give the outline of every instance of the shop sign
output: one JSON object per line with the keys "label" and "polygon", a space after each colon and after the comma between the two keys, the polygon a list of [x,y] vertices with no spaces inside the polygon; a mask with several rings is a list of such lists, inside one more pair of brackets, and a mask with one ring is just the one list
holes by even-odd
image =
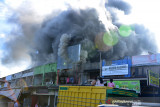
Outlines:
{"label": "shop sign", "polygon": [[154,72],[150,70],[148,70],[148,81],[150,86],[160,87],[159,86],[159,73]]}
{"label": "shop sign", "polygon": [[136,56],[132,56],[132,64],[133,66],[146,65],[156,65],[160,63],[160,54],[154,54],[150,55],[142,55]]}
{"label": "shop sign", "polygon": [[60,90],[68,90],[68,87],[60,87]]}
{"label": "shop sign", "polygon": [[[115,87],[115,88],[119,88],[124,89],[133,90],[137,92],[135,93],[140,93],[140,81],[138,80],[134,80],[130,81],[114,81]],[[109,81],[106,82],[109,83]]]}
{"label": "shop sign", "polygon": [[68,57],[67,55],[68,59],[63,58],[65,57],[58,56],[57,65],[57,69],[68,69],[72,68],[75,63],[76,63],[80,60],[81,46],[79,43],[78,45],[70,46],[68,47],[66,51],[67,51]]}
{"label": "shop sign", "polygon": [[102,69],[102,76],[106,76],[115,75],[127,75],[128,73],[128,64],[122,64],[124,65],[119,65],[107,66],[103,66]]}

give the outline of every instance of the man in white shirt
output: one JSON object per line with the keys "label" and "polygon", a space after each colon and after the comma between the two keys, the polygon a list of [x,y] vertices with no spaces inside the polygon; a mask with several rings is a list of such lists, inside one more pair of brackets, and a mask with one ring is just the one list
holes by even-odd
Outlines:
{"label": "man in white shirt", "polygon": [[100,76],[99,79],[97,81],[95,86],[104,86],[103,80]]}

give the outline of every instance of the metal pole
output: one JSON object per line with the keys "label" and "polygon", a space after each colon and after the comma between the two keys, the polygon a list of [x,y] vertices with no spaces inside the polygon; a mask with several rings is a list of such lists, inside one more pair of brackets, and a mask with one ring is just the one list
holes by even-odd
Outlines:
{"label": "metal pole", "polygon": [[149,86],[149,72],[147,68],[147,86]]}
{"label": "metal pole", "polygon": [[50,94],[48,97],[48,106],[50,106]]}
{"label": "metal pole", "polygon": [[102,69],[101,58],[101,51],[100,53],[100,78],[102,75],[102,70],[101,67]]}

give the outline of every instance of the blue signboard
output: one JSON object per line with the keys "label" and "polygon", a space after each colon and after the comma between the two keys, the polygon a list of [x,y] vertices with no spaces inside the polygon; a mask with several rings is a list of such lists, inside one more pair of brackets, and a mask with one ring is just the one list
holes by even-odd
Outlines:
{"label": "blue signboard", "polygon": [[118,65],[128,64],[128,75],[125,75],[125,77],[131,77],[131,70],[130,69],[132,65],[132,62],[130,57],[127,57],[121,60],[117,60],[111,62],[113,63],[111,64]]}
{"label": "blue signboard", "polygon": [[[131,70],[130,69],[132,65],[132,62],[130,57],[125,57],[124,59],[120,60],[118,60],[112,61],[112,65],[114,66],[119,65],[123,65],[127,64],[128,66],[128,74],[123,76],[127,77],[131,77]],[[106,65],[107,68],[105,60],[102,60],[102,67],[103,69]],[[103,71],[102,70],[102,72],[103,72]],[[114,74],[113,73],[113,75],[114,75]]]}

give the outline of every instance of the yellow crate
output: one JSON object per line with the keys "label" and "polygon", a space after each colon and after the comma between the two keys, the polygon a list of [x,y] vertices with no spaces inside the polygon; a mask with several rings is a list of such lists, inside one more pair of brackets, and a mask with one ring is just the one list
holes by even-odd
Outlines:
{"label": "yellow crate", "polygon": [[61,86],[59,87],[58,102],[57,107],[96,107],[101,104],[105,104],[106,96],[106,90],[109,89],[113,89],[109,87],[99,86]]}

